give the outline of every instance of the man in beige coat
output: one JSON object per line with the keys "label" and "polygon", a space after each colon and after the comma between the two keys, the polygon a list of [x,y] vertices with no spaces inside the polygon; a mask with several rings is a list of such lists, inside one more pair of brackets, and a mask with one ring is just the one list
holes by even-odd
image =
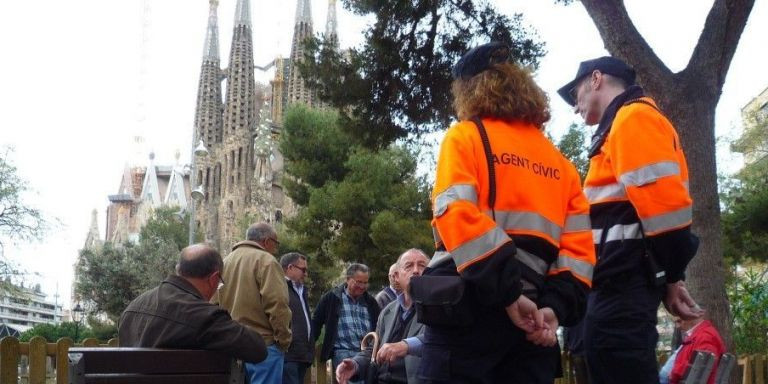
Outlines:
{"label": "man in beige coat", "polygon": [[273,255],[277,250],[279,243],[274,229],[268,223],[258,223],[250,226],[246,233],[246,239],[234,245],[232,251],[224,260],[222,278],[226,283],[213,298],[213,302],[228,310],[234,320],[252,328],[262,336],[267,346],[268,357],[263,362],[256,364],[246,363],[246,373],[251,384],[281,384],[284,356],[291,342],[289,298],[282,267]]}

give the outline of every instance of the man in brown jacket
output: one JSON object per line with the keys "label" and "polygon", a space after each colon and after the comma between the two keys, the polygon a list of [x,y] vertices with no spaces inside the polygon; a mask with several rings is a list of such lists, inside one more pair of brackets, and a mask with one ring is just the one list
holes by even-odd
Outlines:
{"label": "man in brown jacket", "polygon": [[283,270],[274,255],[279,244],[276,233],[268,223],[252,224],[246,233],[246,239],[234,245],[231,253],[225,257],[222,275],[227,284],[222,287],[214,297],[213,301],[229,311],[233,319],[255,330],[263,337],[267,347],[268,358],[259,364],[246,364],[246,372],[251,383],[281,383],[284,359],[284,355],[291,342],[289,298]]}
{"label": "man in brown jacket", "polygon": [[203,244],[196,244],[182,249],[176,269],[178,276],[170,276],[157,287],[141,295],[130,303],[122,315],[119,324],[119,344],[123,347],[146,347],[188,349],[203,349],[220,351],[248,362],[260,362],[266,358],[266,349],[263,339],[257,332],[234,321],[226,311],[215,305],[208,302],[221,282],[222,258],[216,250]]}

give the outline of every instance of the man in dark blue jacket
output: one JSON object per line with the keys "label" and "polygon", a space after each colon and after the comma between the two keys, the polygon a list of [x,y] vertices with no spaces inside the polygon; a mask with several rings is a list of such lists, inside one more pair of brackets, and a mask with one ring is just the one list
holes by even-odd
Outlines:
{"label": "man in dark blue jacket", "polygon": [[363,336],[375,329],[380,309],[374,298],[367,292],[369,276],[369,268],[363,264],[353,263],[346,269],[346,282],[325,293],[316,307],[312,320],[312,332],[314,340],[318,339],[322,328],[325,324],[325,333],[320,357],[322,362],[332,357],[333,366],[336,367],[343,359],[355,356],[360,350],[360,342]]}

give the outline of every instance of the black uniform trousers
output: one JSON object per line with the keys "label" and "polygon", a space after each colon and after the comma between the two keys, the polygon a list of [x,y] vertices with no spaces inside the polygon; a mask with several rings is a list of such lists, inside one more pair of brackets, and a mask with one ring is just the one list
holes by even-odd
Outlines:
{"label": "black uniform trousers", "polygon": [[665,287],[655,287],[650,284],[646,276],[640,272],[616,277],[594,289],[589,295],[587,312],[584,331],[587,363],[592,384],[609,384],[616,383],[629,384],[636,383],[640,384],[659,383],[657,359],[655,352],[659,334],[656,329],[658,308],[665,291]]}
{"label": "black uniform trousers", "polygon": [[475,319],[473,325],[466,327],[425,327],[424,343],[419,372],[419,379],[424,383],[436,384],[443,383],[552,383],[555,377],[561,376],[560,351],[559,346],[547,347],[536,346],[525,339],[525,333],[513,324],[503,308],[484,308],[478,306],[475,310]]}

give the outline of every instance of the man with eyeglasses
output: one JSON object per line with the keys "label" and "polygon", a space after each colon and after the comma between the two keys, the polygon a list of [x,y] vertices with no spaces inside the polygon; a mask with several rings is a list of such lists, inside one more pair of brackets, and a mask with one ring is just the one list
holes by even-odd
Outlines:
{"label": "man with eyeglasses", "polygon": [[589,151],[590,167],[584,182],[584,192],[589,202],[591,224],[597,260],[584,323],[584,334],[586,357],[592,383],[658,383],[656,354],[657,332],[657,310],[662,300],[669,313],[685,319],[697,317],[701,310],[688,292],[684,280],[686,267],[698,249],[698,238],[691,233],[693,204],[689,191],[689,174],[683,149],[675,128],[656,103],[636,82],[636,70],[618,58],[607,56],[581,62],[575,77],[557,92],[581,116],[586,125],[597,125]]}
{"label": "man with eyeglasses", "polygon": [[376,364],[370,364],[373,351],[372,346],[358,353],[354,358],[342,360],[341,364],[334,367],[337,381],[341,384],[347,384],[351,378],[367,378],[376,377],[378,384],[417,384],[421,382],[417,376],[423,343],[424,325],[417,322],[409,289],[410,281],[413,276],[420,276],[428,265],[430,259],[422,250],[413,248],[400,255],[395,265],[394,277],[402,290],[394,301],[382,309],[376,329],[381,345],[375,357]]}
{"label": "man with eyeglasses", "polygon": [[250,226],[246,233],[246,239],[234,245],[231,253],[224,259],[222,274],[227,283],[218,292],[213,298],[213,302],[230,311],[233,319],[257,331],[263,338],[267,346],[268,355],[264,362],[257,364],[245,363],[246,372],[249,383],[281,383],[285,353],[288,349],[291,341],[289,297],[282,267],[273,255],[277,252],[278,244],[277,235],[272,226],[266,223],[258,223]]}
{"label": "man with eyeglasses", "polygon": [[363,336],[375,329],[380,309],[373,296],[367,292],[369,277],[369,269],[365,264],[353,263],[345,270],[346,282],[325,293],[316,307],[312,320],[313,339],[317,340],[324,324],[326,328],[320,357],[322,362],[332,358],[333,367],[338,366],[343,359],[355,356],[360,350],[360,342]]}
{"label": "man with eyeglasses", "polygon": [[284,272],[289,294],[289,303],[292,314],[291,323],[292,340],[289,348],[285,356],[285,362],[283,368],[283,384],[303,384],[306,371],[311,365],[314,354],[314,341],[311,337],[310,312],[308,304],[308,291],[304,283],[307,272],[307,257],[297,252],[289,252],[279,259]]}
{"label": "man with eyeglasses", "polygon": [[224,309],[208,302],[222,282],[221,276],[222,262],[221,256],[215,249],[203,244],[195,244],[182,249],[176,269],[176,275],[169,276],[158,287],[146,292],[131,302],[123,313],[119,322],[119,344],[124,347],[138,347],[184,349],[202,349],[220,351],[236,358],[249,362],[260,362],[266,358],[266,349],[263,338],[255,331],[234,321]]}

